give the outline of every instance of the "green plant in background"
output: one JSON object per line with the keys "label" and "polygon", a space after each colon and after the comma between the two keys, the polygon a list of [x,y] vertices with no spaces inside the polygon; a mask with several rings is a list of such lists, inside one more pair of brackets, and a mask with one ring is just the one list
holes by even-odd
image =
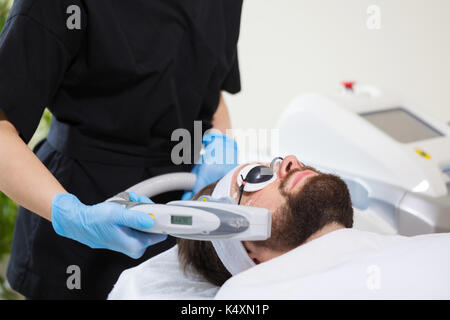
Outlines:
{"label": "green plant in background", "polygon": [[7,18],[8,13],[12,2],[11,0],[0,0],[0,30],[2,30]]}
{"label": "green plant in background", "polygon": [[[0,192],[0,299],[17,299],[21,297],[7,287],[4,272],[4,267],[5,260],[10,253],[18,206],[4,194]],[[48,110],[45,110],[38,128],[30,142],[28,147],[33,148],[41,140],[45,138],[48,133],[49,128],[52,115]],[[0,0],[0,33],[3,28],[7,18],[9,10],[13,1],[11,0]],[[5,150],[0,150],[0,152],[5,152]]]}
{"label": "green plant in background", "polygon": [[17,205],[5,195],[2,193],[0,193],[0,235],[1,233],[0,242],[0,256],[4,255],[8,253],[10,249],[12,241],[12,234],[11,230],[14,228],[17,209]]}
{"label": "green plant in background", "polygon": [[[11,230],[13,230],[15,223],[17,209],[17,205],[5,196],[4,194],[0,193],[0,264],[5,257],[10,251],[12,240],[12,234]],[[0,31],[2,30],[7,18],[10,6],[10,0],[0,0]],[[5,284],[5,280],[2,274],[0,272],[0,297],[8,299],[14,298],[9,290],[6,289]]]}
{"label": "green plant in background", "polygon": [[[17,211],[17,205],[11,200],[2,193],[0,193],[0,262],[9,254],[12,242],[13,232],[15,224]],[[16,298],[15,294],[6,288],[6,282],[4,276],[0,274],[0,297],[7,299],[11,299]]]}
{"label": "green plant in background", "polygon": [[33,150],[36,145],[36,144],[47,137],[50,126],[52,116],[51,112],[47,109],[46,108],[41,119],[38,127],[32,138],[28,144],[28,146]]}

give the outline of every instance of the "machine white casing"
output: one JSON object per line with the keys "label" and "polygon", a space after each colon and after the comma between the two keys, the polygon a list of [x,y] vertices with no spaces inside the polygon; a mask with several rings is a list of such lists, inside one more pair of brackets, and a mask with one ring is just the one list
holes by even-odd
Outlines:
{"label": "machine white casing", "polygon": [[[402,202],[407,196],[416,195],[425,197],[425,202],[430,199],[447,202],[449,198],[448,191],[450,164],[450,129],[446,124],[435,120],[425,114],[395,98],[388,98],[380,94],[364,95],[348,94],[331,98],[311,93],[302,95],[294,99],[282,115],[278,124],[281,154],[295,154],[303,162],[332,173],[336,173],[357,186],[359,196],[354,198],[362,199],[361,193],[366,193],[366,203],[359,204],[364,210],[369,206],[381,205],[380,212],[390,224],[404,234],[415,234],[433,232],[439,229],[435,221],[423,221],[428,219],[442,221],[441,217],[422,217],[417,219],[430,225],[430,228],[412,226],[413,222],[402,225],[398,213]],[[399,142],[360,115],[389,109],[402,108],[442,134],[441,136],[430,139],[406,143]],[[450,230],[450,211],[443,230]],[[438,210],[440,215],[445,210],[446,202]],[[418,152],[425,151],[426,157]],[[391,207],[387,211],[385,205]],[[380,201],[369,201],[375,199]]]}
{"label": "machine white casing", "polygon": [[[270,238],[271,232],[272,213],[269,209],[250,206],[238,205],[229,197],[217,199],[207,196],[201,196],[197,201],[172,201],[166,204],[152,204],[130,201],[129,192],[133,192],[150,197],[166,192],[185,188],[189,190],[193,188],[197,177],[190,173],[172,173],[150,178],[135,185],[105,201],[115,202],[129,209],[146,213],[152,216],[154,220],[154,226],[147,230],[139,230],[143,232],[169,234],[181,238],[196,240],[221,240],[228,239],[246,241],[262,241]],[[172,221],[173,218],[180,219],[189,219],[189,223],[179,223]]]}
{"label": "machine white casing", "polygon": [[[188,234],[192,235],[197,234],[206,234],[219,228],[221,221],[217,216],[207,211],[183,206],[184,207],[162,204],[153,204],[131,203],[133,204],[127,208],[134,210],[144,212],[154,217],[154,224],[151,229],[141,231],[152,233],[172,234],[176,233],[181,234]],[[189,218],[191,220],[191,224],[172,224],[172,216]]]}
{"label": "machine white casing", "polygon": [[[195,234],[172,233],[173,236],[196,240],[220,240],[229,239],[251,241],[261,241],[270,238],[271,232],[272,212],[267,209],[262,208],[211,201],[210,197],[208,201],[174,201],[168,203],[168,207],[178,207],[184,209],[190,209],[199,211],[208,212],[211,216],[215,216],[219,223],[218,226],[204,234],[199,233]],[[231,217],[227,218],[229,215],[237,217]]]}
{"label": "machine white casing", "polygon": [[[379,99],[336,98],[332,100],[315,94],[305,94],[295,99],[285,111],[279,123],[281,152],[298,152],[301,159],[319,166],[342,172],[347,172],[360,177],[380,181],[401,187],[410,191],[423,193],[433,197],[439,197],[447,195],[447,184],[450,180],[449,175],[443,171],[450,169],[450,128],[446,125],[435,121],[424,114],[395,100]],[[390,109],[394,107],[401,107],[419,116],[446,136],[404,144],[398,142],[363,118],[358,114]],[[424,150],[431,155],[431,159],[426,159],[418,154],[416,150]]]}

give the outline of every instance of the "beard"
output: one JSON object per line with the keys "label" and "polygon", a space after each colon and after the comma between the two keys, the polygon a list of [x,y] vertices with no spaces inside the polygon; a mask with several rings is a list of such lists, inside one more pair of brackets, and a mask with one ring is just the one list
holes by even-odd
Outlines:
{"label": "beard", "polygon": [[[321,173],[315,169],[310,167],[301,167],[303,168],[290,171],[283,181],[280,185],[280,193],[285,197],[286,201],[274,214],[272,222],[272,234],[270,238],[264,241],[258,241],[252,242],[256,245],[279,251],[290,250],[303,244],[314,234],[330,223],[336,223],[350,229],[353,225],[353,211],[350,194],[344,181],[335,175]],[[312,178],[295,194],[285,192],[286,185],[292,175],[300,171],[309,170],[320,173]]]}

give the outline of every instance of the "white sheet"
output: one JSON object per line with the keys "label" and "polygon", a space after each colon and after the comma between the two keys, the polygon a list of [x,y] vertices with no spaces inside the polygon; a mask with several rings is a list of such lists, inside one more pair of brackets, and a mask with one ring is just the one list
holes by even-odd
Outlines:
{"label": "white sheet", "polygon": [[215,299],[450,299],[450,234],[437,234],[414,237],[389,236],[351,229],[343,229],[328,234],[295,249],[281,256],[241,273],[227,281],[218,292]]}
{"label": "white sheet", "polygon": [[191,271],[186,274],[181,270],[178,261],[178,245],[171,249],[160,254],[150,259],[138,266],[124,271],[119,278],[108,298],[111,300],[147,300],[170,299],[182,300],[187,299],[212,299],[219,289]]}

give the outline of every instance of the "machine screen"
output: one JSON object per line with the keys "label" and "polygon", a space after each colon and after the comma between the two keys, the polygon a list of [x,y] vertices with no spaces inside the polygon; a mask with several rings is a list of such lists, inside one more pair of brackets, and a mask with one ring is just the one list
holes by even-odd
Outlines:
{"label": "machine screen", "polygon": [[171,216],[171,224],[186,225],[192,225],[192,216]]}
{"label": "machine screen", "polygon": [[395,108],[393,109],[361,114],[361,116],[379,129],[383,131],[401,143],[409,143],[422,140],[426,140],[444,135],[429,125],[419,118],[403,108]]}

